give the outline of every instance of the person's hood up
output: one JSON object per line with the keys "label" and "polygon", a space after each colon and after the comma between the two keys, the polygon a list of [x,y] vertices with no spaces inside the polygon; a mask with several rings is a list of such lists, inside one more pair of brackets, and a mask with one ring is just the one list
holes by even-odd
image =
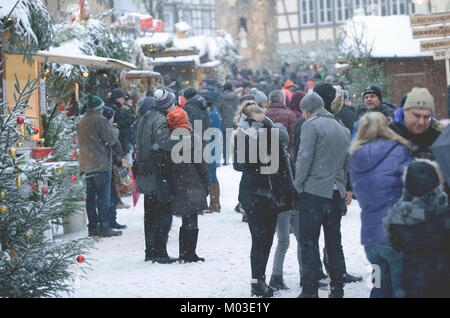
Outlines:
{"label": "person's hood up", "polygon": [[378,141],[371,142],[364,145],[353,154],[350,158],[350,164],[356,171],[361,173],[365,173],[373,169],[379,165],[387,156],[398,144],[398,143],[394,141],[384,140],[376,140]]}

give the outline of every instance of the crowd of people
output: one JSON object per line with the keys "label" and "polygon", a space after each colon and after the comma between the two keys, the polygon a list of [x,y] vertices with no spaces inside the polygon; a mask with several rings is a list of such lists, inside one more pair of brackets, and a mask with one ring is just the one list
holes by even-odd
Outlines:
{"label": "crowd of people", "polygon": [[[353,199],[357,200],[361,208],[361,241],[368,261],[376,267],[371,297],[450,297],[450,211],[447,202],[449,173],[444,167],[441,156],[433,152],[433,145],[449,135],[444,124],[436,120],[434,99],[426,88],[413,88],[402,100],[398,108],[384,101],[381,87],[369,83],[362,95],[363,105],[353,106],[353,92],[346,91],[344,84],[317,72],[285,77],[269,75],[267,71],[253,73],[246,68],[234,74],[227,76],[224,83],[206,80],[197,90],[191,86],[178,93],[164,87],[148,93],[138,107],[126,104],[127,97],[121,89],[114,89],[106,104],[96,96],[88,96],[86,113],[78,125],[81,170],[86,173],[88,226],[89,236],[111,237],[121,235],[126,226],[116,223],[116,209],[120,201],[114,187],[114,167],[130,163],[138,192],[144,195],[145,260],[163,264],[206,261],[195,253],[199,234],[198,214],[221,212],[220,183],[215,170],[222,165],[233,164],[233,168],[242,173],[235,212],[242,213],[251,233],[251,296],[272,297],[275,291],[288,289],[283,279],[283,263],[292,232],[296,237],[301,291],[299,298],[318,298],[318,290],[329,285],[329,298],[344,298],[344,285],[363,280],[347,273],[341,238],[341,221]],[[181,217],[183,222],[179,233],[179,256],[176,260],[168,255],[166,246],[174,215]],[[278,238],[270,281],[266,284],[266,271],[275,232]],[[180,153],[186,160],[176,163],[170,155],[182,139],[184,145]],[[271,172],[267,158],[278,154],[279,168]],[[324,235],[325,245],[321,261],[319,246],[321,228]],[[205,134],[210,127],[222,132],[222,138]],[[205,149],[212,150],[208,163],[203,156]],[[194,129],[197,124],[201,124],[201,130]]]}

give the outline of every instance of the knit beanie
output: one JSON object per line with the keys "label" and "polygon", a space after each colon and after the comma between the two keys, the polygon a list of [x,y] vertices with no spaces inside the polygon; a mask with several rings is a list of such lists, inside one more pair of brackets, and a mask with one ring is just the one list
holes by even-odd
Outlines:
{"label": "knit beanie", "polygon": [[408,167],[406,172],[405,183],[405,188],[411,195],[416,196],[421,196],[437,188],[440,184],[440,180],[437,172],[435,168],[430,164],[425,161],[413,161]]}
{"label": "knit beanie", "polygon": [[302,100],[300,106],[301,109],[309,113],[312,113],[318,110],[323,109],[324,109],[324,102],[320,95],[314,92],[313,93],[306,95]]}
{"label": "knit beanie", "polygon": [[232,85],[231,83],[225,83],[223,87],[223,90],[226,91],[231,91],[233,90]]}
{"label": "knit beanie", "polygon": [[330,112],[331,112],[331,106],[336,97],[336,89],[331,84],[327,83],[318,83],[314,89],[314,92],[318,94],[323,100],[325,109]]}
{"label": "knit beanie", "polygon": [[383,97],[381,88],[377,86],[373,85],[369,85],[363,92],[362,97],[364,101],[364,99],[365,95],[370,94],[374,94],[377,96],[381,103],[383,102]]}
{"label": "knit beanie", "polygon": [[94,109],[94,110],[98,111],[103,108],[104,104],[103,100],[97,96],[91,95],[93,94],[88,94],[87,97],[87,102],[86,107],[90,109]]}
{"label": "knit beanie", "polygon": [[197,94],[197,90],[195,88],[191,87],[187,87],[184,91],[183,95],[186,99],[190,99]]}
{"label": "knit beanie", "polygon": [[143,117],[148,111],[156,106],[155,99],[152,97],[145,97],[138,111],[140,116]]}
{"label": "knit beanie", "polygon": [[188,119],[187,113],[182,109],[175,109],[175,110],[167,114],[167,117],[169,125],[171,130],[174,130],[178,128],[185,128],[189,130],[190,131],[192,131],[192,127],[187,123]]}
{"label": "knit beanie", "polygon": [[431,110],[434,114],[435,109],[435,105],[433,96],[430,93],[427,88],[419,88],[415,87],[407,95],[406,101],[404,106],[404,110],[412,108],[427,109]]}
{"label": "knit beanie", "polygon": [[286,88],[286,89],[290,87],[295,87],[295,83],[292,81],[289,80],[285,82],[284,88]]}
{"label": "knit beanie", "polygon": [[170,107],[174,104],[176,98],[175,95],[167,90],[163,89],[157,89],[154,94],[156,106],[160,109],[166,109]]}
{"label": "knit beanie", "polygon": [[116,100],[123,97],[124,98],[126,97],[125,93],[119,88],[117,88],[113,90],[111,94],[111,98],[112,100]]}
{"label": "knit beanie", "polygon": [[112,108],[105,106],[103,106],[103,115],[106,119],[110,120],[115,114],[115,112]]}
{"label": "knit beanie", "polygon": [[261,91],[257,90],[256,88],[252,88],[252,91],[251,89],[250,94],[254,96],[256,103],[260,105],[261,104],[267,102],[268,100],[267,96]]}

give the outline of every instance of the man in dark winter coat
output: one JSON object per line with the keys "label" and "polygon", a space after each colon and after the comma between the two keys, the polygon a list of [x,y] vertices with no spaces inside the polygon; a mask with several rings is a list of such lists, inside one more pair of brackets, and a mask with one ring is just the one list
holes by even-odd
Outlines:
{"label": "man in dark winter coat", "polygon": [[394,249],[403,252],[403,286],[404,296],[410,298],[450,298],[450,212],[446,195],[441,186],[438,174],[432,162],[420,160],[411,162],[405,176],[405,185],[403,198],[391,208],[388,214],[384,219],[384,228]]}
{"label": "man in dark winter coat", "polygon": [[300,196],[300,231],[302,267],[304,275],[301,279],[302,291],[301,298],[318,297],[320,259],[318,251],[318,244],[321,226],[323,226],[329,262],[329,269],[331,281],[331,288],[330,297],[337,298],[343,297],[345,262],[341,242],[340,225],[342,214],[347,211],[346,204],[351,196],[346,190],[347,181],[348,150],[350,143],[350,133],[332,114],[325,110],[322,98],[316,92],[304,98],[301,103],[301,107],[305,121],[300,137],[301,141],[296,166],[296,175],[294,185]]}
{"label": "man in dark winter coat", "polygon": [[[206,129],[210,128],[210,116],[209,112],[207,108],[207,101],[202,95],[198,94],[193,97],[184,105],[183,109],[188,115],[188,121],[197,133],[196,121],[201,121],[202,126],[202,130],[201,132],[202,136]],[[205,90],[201,92],[206,95],[204,96],[209,96],[209,91]]]}
{"label": "man in dark winter coat", "polygon": [[110,122],[102,115],[104,103],[100,98],[89,94],[86,113],[78,124],[77,128],[80,150],[80,171],[86,173],[86,208],[89,222],[88,226],[89,236],[98,236],[103,237],[120,236],[123,232],[111,230],[110,222],[110,203],[111,181],[112,155],[111,146],[118,142],[118,134],[113,128]]}
{"label": "man in dark winter coat", "polygon": [[336,117],[341,120],[344,124],[349,130],[352,134],[353,130],[354,124],[356,120],[356,110],[352,105],[352,101],[351,97],[348,92],[344,92],[344,104],[341,111],[336,114]]}
{"label": "man in dark winter coat", "polygon": [[[235,127],[234,118],[238,109],[239,99],[237,95],[233,91],[233,87],[229,82],[223,85],[224,93],[220,96],[215,105],[222,119],[222,126],[223,136],[226,136],[226,129],[234,129]],[[230,141],[224,139],[224,158],[227,162],[226,154],[225,149],[226,151],[226,145]]]}
{"label": "man in dark winter coat", "polygon": [[373,85],[369,85],[363,92],[362,94],[364,105],[362,105],[358,108],[356,116],[358,118],[354,125],[353,130],[352,137],[354,137],[358,128],[359,120],[365,113],[370,112],[380,112],[384,114],[387,118],[389,123],[394,122],[394,115],[396,110],[395,106],[384,102],[382,92],[380,87]]}
{"label": "man in dark winter coat", "polygon": [[[172,263],[176,261],[168,256],[166,247],[172,222],[172,214],[170,208],[170,192],[168,182],[168,173],[166,168],[170,162],[170,152],[177,141],[171,139],[171,133],[166,115],[175,108],[174,104],[176,98],[174,94],[166,90],[157,90],[155,93],[155,105],[150,101],[150,108],[141,120],[136,135],[136,162],[133,168],[139,193],[145,194],[144,209],[144,224],[146,252],[145,260],[165,264]],[[144,98],[144,104],[149,102]]]}
{"label": "man in dark winter coat", "polygon": [[293,157],[294,136],[296,119],[296,115],[291,110],[287,109],[286,102],[286,96],[284,92],[280,90],[275,90],[270,94],[269,98],[270,104],[270,108],[267,110],[265,115],[275,123],[281,123],[285,127],[289,134],[290,139],[290,143],[288,147],[289,152]]}
{"label": "man in dark winter coat", "polygon": [[133,143],[133,124],[135,120],[135,115],[131,113],[128,106],[124,105],[126,96],[124,92],[119,88],[117,88],[112,91],[110,99],[107,106],[111,108],[115,111],[115,121],[120,131],[119,140],[121,143],[123,152],[127,155],[130,151]]}
{"label": "man in dark winter coat", "polygon": [[406,101],[404,106],[396,111],[394,121],[389,127],[398,134],[413,143],[414,147],[412,153],[413,157],[418,158],[427,158],[432,159],[434,158],[429,148],[434,143],[441,133],[438,129],[433,127],[434,120],[433,115],[435,108],[434,99],[433,97],[426,88],[414,88],[407,96]]}

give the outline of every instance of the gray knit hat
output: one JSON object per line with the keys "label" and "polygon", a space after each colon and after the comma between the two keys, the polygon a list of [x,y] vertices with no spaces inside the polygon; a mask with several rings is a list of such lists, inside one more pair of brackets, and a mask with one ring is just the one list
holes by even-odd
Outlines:
{"label": "gray knit hat", "polygon": [[173,105],[176,99],[175,94],[164,89],[159,89],[155,91],[154,95],[156,106],[160,109],[166,109]]}
{"label": "gray knit hat", "polygon": [[316,111],[321,109],[325,109],[324,102],[320,95],[314,92],[312,92],[312,93],[305,96],[302,100],[300,106],[301,109],[309,113],[312,113]]}
{"label": "gray knit hat", "polygon": [[256,88],[252,88],[252,91],[251,89],[250,94],[254,96],[257,104],[260,105],[263,103],[268,101],[268,99],[266,95],[261,91],[257,90]]}

